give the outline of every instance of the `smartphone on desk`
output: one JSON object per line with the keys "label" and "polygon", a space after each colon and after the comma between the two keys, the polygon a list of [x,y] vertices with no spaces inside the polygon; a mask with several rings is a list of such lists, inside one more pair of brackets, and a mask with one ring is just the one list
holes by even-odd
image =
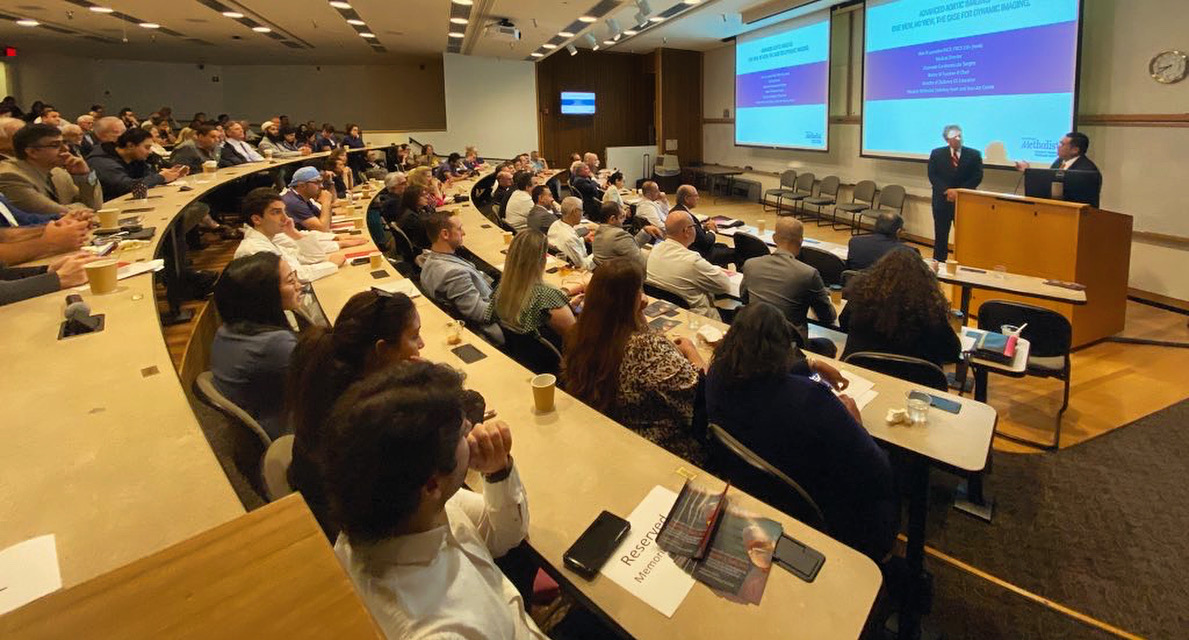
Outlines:
{"label": "smartphone on desk", "polygon": [[563,556],[564,565],[588,580],[595,576],[630,530],[630,523],[622,518],[604,510],[567,551]]}

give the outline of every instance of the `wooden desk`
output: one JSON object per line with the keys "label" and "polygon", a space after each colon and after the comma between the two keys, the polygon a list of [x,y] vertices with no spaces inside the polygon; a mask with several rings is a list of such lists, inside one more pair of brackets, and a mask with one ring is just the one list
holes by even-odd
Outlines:
{"label": "wooden desk", "polygon": [[[79,292],[95,314],[105,314],[105,331],[57,341],[66,291],[10,304],[0,311],[0,357],[10,373],[8,384],[0,386],[0,402],[7,410],[0,431],[0,549],[41,534],[55,533],[63,585],[69,587],[160,550],[243,514],[243,509],[194,416],[163,340],[151,275],[142,275],[120,281],[114,293],[95,297],[84,285]],[[149,207],[142,224],[157,227],[157,234],[145,247],[120,253],[119,260],[132,262],[154,258],[170,223],[184,207],[214,188],[250,173],[303,163],[329,154],[322,153],[271,163],[255,163],[218,171],[214,176],[188,178],[192,191],[180,191],[177,183],[151,188],[147,202],[120,197],[106,203],[122,209]]]}
{"label": "wooden desk", "polygon": [[[559,390],[554,412],[539,416],[533,407],[528,371],[466,329],[467,340],[488,357],[468,365],[451,353],[446,342],[448,316],[424,296],[415,300],[422,321],[423,357],[459,368],[467,374],[467,386],[481,392],[498,415],[511,426],[520,476],[525,484],[531,510],[529,544],[580,597],[594,604],[610,621],[635,638],[723,638],[745,634],[752,637],[854,638],[861,632],[882,579],[875,564],[861,554],[746,495],[737,493],[740,505],[781,522],[789,534],[823,552],[828,560],[814,583],[806,583],[784,571],[773,571],[761,606],[740,606],[717,596],[701,583],[695,586],[671,620],[600,575],[588,583],[563,568],[562,555],[603,508],[625,516],[658,484],[677,491],[686,478],[676,472],[680,467],[698,474],[708,483],[720,482]],[[313,284],[327,317],[334,319],[349,297],[377,282],[362,268],[346,268]],[[468,249],[488,263],[503,264],[505,244],[499,230],[468,203],[460,207]],[[392,278],[401,277],[388,265],[384,266]]]}
{"label": "wooden desk", "polygon": [[300,495],[293,494],[185,541],[67,589],[50,594],[0,618],[0,637],[29,639],[90,638],[152,639],[261,638],[383,638]]}

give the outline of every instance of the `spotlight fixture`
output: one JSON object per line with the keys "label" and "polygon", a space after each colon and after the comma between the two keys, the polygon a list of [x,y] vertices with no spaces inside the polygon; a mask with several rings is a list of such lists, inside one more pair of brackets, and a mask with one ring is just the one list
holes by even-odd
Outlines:
{"label": "spotlight fixture", "polygon": [[572,57],[573,56],[577,55],[578,51],[576,47],[571,43],[566,45],[566,48]]}
{"label": "spotlight fixture", "polygon": [[594,35],[590,33],[587,33],[582,37],[593,50],[597,50],[599,46],[598,42]]}
{"label": "spotlight fixture", "polygon": [[225,11],[220,13],[225,17],[235,19],[243,18],[245,16],[242,13],[233,11]]}
{"label": "spotlight fixture", "polygon": [[25,27],[35,27],[41,25],[38,21],[30,19],[20,19],[15,22],[17,25]]}
{"label": "spotlight fixture", "polygon": [[636,0],[635,3],[640,13],[642,13],[646,16],[652,13],[652,10],[648,1],[649,0]]}
{"label": "spotlight fixture", "polygon": [[622,29],[621,29],[617,20],[613,18],[609,18],[606,20],[606,24],[610,31],[611,36],[613,37],[622,33]]}
{"label": "spotlight fixture", "polygon": [[648,16],[644,11],[639,11],[635,14],[634,19],[635,23],[639,25],[644,24],[648,21]]}

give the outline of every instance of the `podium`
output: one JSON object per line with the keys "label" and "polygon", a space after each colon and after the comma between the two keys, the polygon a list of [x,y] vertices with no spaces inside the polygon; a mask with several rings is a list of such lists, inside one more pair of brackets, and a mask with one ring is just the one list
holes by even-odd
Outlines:
{"label": "podium", "polygon": [[1123,331],[1125,323],[1132,227],[1132,216],[1094,208],[1085,204],[973,190],[959,189],[956,203],[955,226],[955,258],[961,265],[990,270],[1002,265],[1010,273],[1081,283],[1086,286],[1086,304],[1081,305],[995,291],[974,290],[971,308],[976,314],[979,303],[992,299],[1005,299],[1054,309],[1071,321],[1074,347],[1086,345]]}

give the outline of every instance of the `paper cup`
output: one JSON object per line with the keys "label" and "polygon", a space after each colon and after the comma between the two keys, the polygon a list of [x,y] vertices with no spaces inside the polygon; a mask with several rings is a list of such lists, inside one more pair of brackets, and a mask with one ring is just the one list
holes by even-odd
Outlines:
{"label": "paper cup", "polygon": [[212,160],[213,161],[207,161],[202,164],[203,173],[208,173],[212,174],[217,172],[217,162]]}
{"label": "paper cup", "polygon": [[759,235],[763,235],[766,231],[766,220],[762,219],[758,219],[756,223],[756,227]]}
{"label": "paper cup", "polygon": [[95,214],[98,220],[100,229],[107,230],[116,229],[120,228],[119,219],[120,210],[115,208],[104,208],[96,211]]}
{"label": "paper cup", "polygon": [[556,381],[556,377],[552,374],[542,374],[534,377],[531,382],[532,386],[534,402],[537,412],[542,413],[553,411],[554,407],[554,400]]}
{"label": "paper cup", "polygon": [[949,275],[956,275],[957,269],[959,265],[958,260],[950,259],[945,261],[946,270]]}
{"label": "paper cup", "polygon": [[383,268],[383,254],[376,253],[369,256],[369,265],[372,270],[377,270]]}
{"label": "paper cup", "polygon": [[506,231],[502,233],[505,246],[506,245],[510,245],[512,241],[514,233]]}
{"label": "paper cup", "polygon": [[84,266],[88,279],[91,292],[96,295],[101,295],[113,292],[116,288],[118,279],[117,275],[118,269],[118,262],[112,258],[88,263]]}

